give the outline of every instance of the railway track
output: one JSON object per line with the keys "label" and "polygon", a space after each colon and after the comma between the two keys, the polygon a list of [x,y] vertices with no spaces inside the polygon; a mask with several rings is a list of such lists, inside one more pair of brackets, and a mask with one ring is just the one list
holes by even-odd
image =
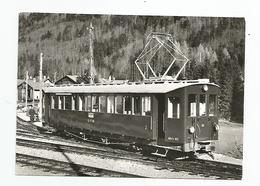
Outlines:
{"label": "railway track", "polygon": [[145,157],[141,154],[133,153],[125,151],[106,148],[107,149],[100,148],[86,147],[71,145],[64,145],[56,143],[35,141],[33,140],[21,139],[17,138],[17,145],[22,146],[39,149],[43,149],[52,151],[61,152],[74,153],[82,155],[89,155],[118,160],[118,159],[131,161],[134,162],[139,162],[145,165],[153,165],[156,169],[161,170],[166,169],[164,170],[169,170],[173,172],[178,172],[183,171],[188,173],[191,175],[200,175],[206,177],[214,177],[218,179],[241,179],[242,175],[242,167],[238,165],[217,162],[204,160],[185,160],[171,161],[161,158],[157,159],[150,157]]}
{"label": "railway track", "polygon": [[[67,140],[57,136],[53,136],[46,134],[40,134],[36,127],[29,123],[21,120],[17,120],[17,145],[22,146],[39,149],[43,149],[53,151],[61,151],[70,153],[74,153],[84,155],[90,155],[113,159],[120,159],[138,162],[144,163],[142,164],[147,165],[154,165],[158,170],[165,169],[175,172],[183,171],[187,172],[192,175],[202,175],[206,177],[215,177],[218,179],[242,179],[242,166],[219,162],[204,160],[196,159],[198,160],[178,160],[170,161],[166,159],[162,158],[157,158],[144,156],[141,154],[124,150],[112,148],[95,144],[85,143],[72,142],[71,140]],[[55,140],[55,142],[47,142],[39,141],[43,139],[48,140]],[[28,138],[30,139],[19,139],[19,136]],[[66,145],[60,143],[67,143]]]}
{"label": "railway track", "polygon": [[17,117],[16,128],[16,130],[23,130],[25,132],[33,134],[38,135],[40,134],[38,130],[37,131],[37,127],[30,123],[21,119],[22,118]]}
{"label": "railway track", "polygon": [[[86,149],[90,150],[89,148],[96,150],[104,149],[103,152],[106,149],[111,151],[114,150],[110,148],[105,146],[102,147],[97,145],[98,144],[92,144],[88,142],[85,143],[81,141],[75,141],[62,138],[58,136],[42,134],[32,134],[26,131],[22,131],[18,130],[16,133],[16,144],[19,145],[23,144],[23,146],[33,147],[38,148],[38,147],[33,144],[36,142],[40,143],[41,146],[39,148],[45,149],[45,147],[51,144],[53,145],[57,145],[62,146],[68,148],[71,152],[73,151],[69,148],[73,148],[71,147],[77,148],[77,146],[79,146],[78,149],[86,147]],[[28,144],[26,146],[26,142],[30,144]],[[62,145],[62,144],[66,144],[67,145]],[[76,151],[79,153],[81,152]],[[49,148],[51,149],[52,148],[48,147]],[[123,151],[124,152],[126,153],[127,152]]]}
{"label": "railway track", "polygon": [[74,153],[82,155],[87,155],[98,156],[103,158],[118,159],[129,160],[134,161],[138,161],[144,157],[140,154],[132,153],[130,153],[126,151],[118,150],[107,148],[102,148],[83,146],[73,144],[69,145],[65,145],[60,143],[35,141],[36,140],[21,139],[17,138],[16,141],[16,145],[21,146],[33,148],[53,151],[60,152]]}
{"label": "railway track", "polygon": [[74,162],[66,162],[45,158],[32,156],[24,154],[16,153],[16,163],[20,164],[22,166],[29,166],[35,168],[40,169],[44,171],[48,171],[58,175],[61,174],[68,176],[86,176],[105,177],[140,177],[142,176],[131,174],[127,174],[127,173],[109,170],[82,165],[73,163]]}

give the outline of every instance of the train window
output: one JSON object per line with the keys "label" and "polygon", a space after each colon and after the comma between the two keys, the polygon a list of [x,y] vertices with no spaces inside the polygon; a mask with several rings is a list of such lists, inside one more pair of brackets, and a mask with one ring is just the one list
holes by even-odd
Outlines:
{"label": "train window", "polygon": [[196,95],[194,94],[189,94],[188,97],[188,116],[194,117],[195,115],[196,117]]}
{"label": "train window", "polygon": [[57,96],[57,98],[58,108],[56,109],[61,109],[61,103],[62,105],[61,100],[62,102],[61,98],[63,98],[61,96]]}
{"label": "train window", "polygon": [[79,110],[79,97],[78,99],[79,95],[75,95],[74,97],[75,103],[75,110]]}
{"label": "train window", "polygon": [[82,110],[87,111],[89,110],[87,109],[88,107],[87,103],[88,105],[88,101],[87,96],[83,96],[84,98],[84,106],[83,104],[84,109]]}
{"label": "train window", "polygon": [[209,95],[209,116],[215,116],[216,114],[216,95]]}
{"label": "train window", "polygon": [[144,96],[146,97],[142,97],[142,115],[151,115],[151,97],[149,96]]}
{"label": "train window", "polygon": [[199,116],[206,116],[206,95],[205,94],[201,94],[200,96],[199,103]]}
{"label": "train window", "polygon": [[58,98],[58,109],[61,109],[61,99],[62,97],[61,96],[57,96]]}
{"label": "train window", "polygon": [[85,109],[85,97],[83,95],[79,95],[78,98],[78,110],[80,111],[84,111]]}
{"label": "train window", "polygon": [[59,103],[59,107],[58,108],[63,110],[64,108],[64,96],[60,96],[58,97]]}
{"label": "train window", "polygon": [[122,114],[123,112],[123,97],[121,96],[116,96],[115,99],[115,113],[117,113]]}
{"label": "train window", "polygon": [[72,102],[71,107],[72,110],[77,110],[77,105],[78,107],[77,100],[76,98],[78,97],[76,95],[72,95],[71,98]]}
{"label": "train window", "polygon": [[92,112],[98,112],[99,110],[99,97],[97,96],[92,96]]}
{"label": "train window", "polygon": [[72,97],[70,96],[65,96],[65,110],[71,110],[72,106]]}
{"label": "train window", "polygon": [[133,105],[132,103],[133,109],[132,108],[133,111],[133,115],[141,115],[141,97],[139,96],[134,96],[133,98],[132,96],[132,101]]}
{"label": "train window", "polygon": [[62,109],[65,110],[65,96],[62,96]]}
{"label": "train window", "polygon": [[51,109],[54,109],[54,96],[51,96]]}
{"label": "train window", "polygon": [[43,93],[42,98],[42,103],[43,113],[45,111],[44,107],[45,109],[45,95]]}
{"label": "train window", "polygon": [[85,97],[86,111],[91,112],[92,108],[91,110],[92,107],[92,104],[91,99],[92,101],[91,96],[87,96]]}
{"label": "train window", "polygon": [[100,99],[99,102],[99,106],[100,112],[105,113],[106,111],[106,96],[100,96],[99,99]]}
{"label": "train window", "polygon": [[132,106],[131,97],[129,96],[124,96],[123,99],[123,113],[126,114],[131,114],[132,110]]}
{"label": "train window", "polygon": [[54,109],[59,109],[59,103],[58,96],[54,96]]}
{"label": "train window", "polygon": [[168,100],[168,118],[175,118],[179,119],[180,117],[180,99],[177,97],[169,97]]}
{"label": "train window", "polygon": [[114,104],[115,106],[114,101],[114,96],[108,96],[107,99],[107,113],[114,113]]}

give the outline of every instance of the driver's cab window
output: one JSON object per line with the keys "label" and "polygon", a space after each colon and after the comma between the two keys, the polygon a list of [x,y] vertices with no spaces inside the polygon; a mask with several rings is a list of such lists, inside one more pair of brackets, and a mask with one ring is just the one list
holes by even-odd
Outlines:
{"label": "driver's cab window", "polygon": [[175,118],[179,119],[180,117],[180,99],[177,97],[169,97],[168,100],[168,118]]}
{"label": "driver's cab window", "polygon": [[209,116],[215,116],[217,114],[217,110],[216,105],[217,104],[216,101],[216,95],[209,95]]}
{"label": "driver's cab window", "polygon": [[196,117],[196,95],[194,94],[189,94],[188,97],[188,116],[192,117]]}
{"label": "driver's cab window", "polygon": [[201,94],[199,97],[199,116],[206,116],[206,95],[205,94]]}

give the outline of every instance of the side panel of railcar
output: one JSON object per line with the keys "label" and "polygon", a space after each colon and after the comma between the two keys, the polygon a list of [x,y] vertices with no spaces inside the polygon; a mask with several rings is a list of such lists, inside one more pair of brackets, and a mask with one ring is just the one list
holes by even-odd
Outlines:
{"label": "side panel of railcar", "polygon": [[[46,121],[51,126],[62,129],[69,128],[82,129],[92,131],[96,131],[111,134],[117,134],[119,135],[152,140],[156,140],[157,135],[155,134],[154,130],[156,131],[158,119],[153,117],[153,110],[150,115],[144,115],[122,114],[94,112],[74,110],[70,109],[65,110],[64,107],[59,109],[55,108],[51,100],[55,94],[48,94],[46,103],[46,107],[50,111],[45,111],[49,113],[46,116]],[[154,99],[154,96],[150,95],[151,99],[151,107],[155,106],[157,103],[153,103]],[[141,96],[147,96],[146,94]],[[132,96],[137,96],[133,94]],[[127,95],[131,96],[130,94]]]}
{"label": "side panel of railcar", "polygon": [[65,128],[68,127],[93,131],[97,131],[107,133],[116,134],[135,137],[139,138],[152,139],[152,132],[150,129],[151,117],[147,116],[143,116],[123,115],[115,114],[97,113],[77,111],[65,110],[60,110],[52,109],[50,116],[50,122],[52,126]]}

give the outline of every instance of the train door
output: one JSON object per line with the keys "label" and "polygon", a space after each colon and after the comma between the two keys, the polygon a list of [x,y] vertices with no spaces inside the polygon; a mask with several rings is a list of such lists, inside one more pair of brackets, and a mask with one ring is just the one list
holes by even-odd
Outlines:
{"label": "train door", "polygon": [[166,100],[165,106],[166,112],[165,121],[164,126],[165,124],[165,141],[168,142],[174,143],[176,144],[183,143],[184,135],[184,129],[183,122],[184,124],[183,113],[183,106],[184,102],[183,95],[183,91],[179,90],[172,93],[167,94],[166,97],[165,102]]}
{"label": "train door", "polygon": [[188,94],[187,97],[187,117],[186,122],[187,120],[186,125],[187,129],[191,130],[189,131],[188,131],[190,135],[190,137],[187,137],[190,139],[194,137],[196,137],[196,132],[195,135],[191,129],[195,129],[196,128],[197,118],[197,95],[195,94]]}
{"label": "train door", "polygon": [[207,94],[199,94],[198,97],[198,111],[197,116],[198,114],[197,123],[197,129],[198,133],[197,134],[199,139],[202,140],[209,140],[211,136],[211,128],[210,124],[208,120],[208,112],[207,114],[208,103]]}
{"label": "train door", "polygon": [[207,113],[207,95],[205,94],[188,94],[188,102],[187,109],[188,107],[187,118],[187,123],[188,127],[194,126],[193,127],[195,128],[195,132],[194,134],[197,140],[209,140],[211,135],[210,132],[211,132],[211,128],[209,125]]}
{"label": "train door", "polygon": [[164,121],[165,105],[165,102],[164,95],[157,95],[156,98],[158,101],[158,141],[164,141],[165,135],[164,128],[165,130]]}

